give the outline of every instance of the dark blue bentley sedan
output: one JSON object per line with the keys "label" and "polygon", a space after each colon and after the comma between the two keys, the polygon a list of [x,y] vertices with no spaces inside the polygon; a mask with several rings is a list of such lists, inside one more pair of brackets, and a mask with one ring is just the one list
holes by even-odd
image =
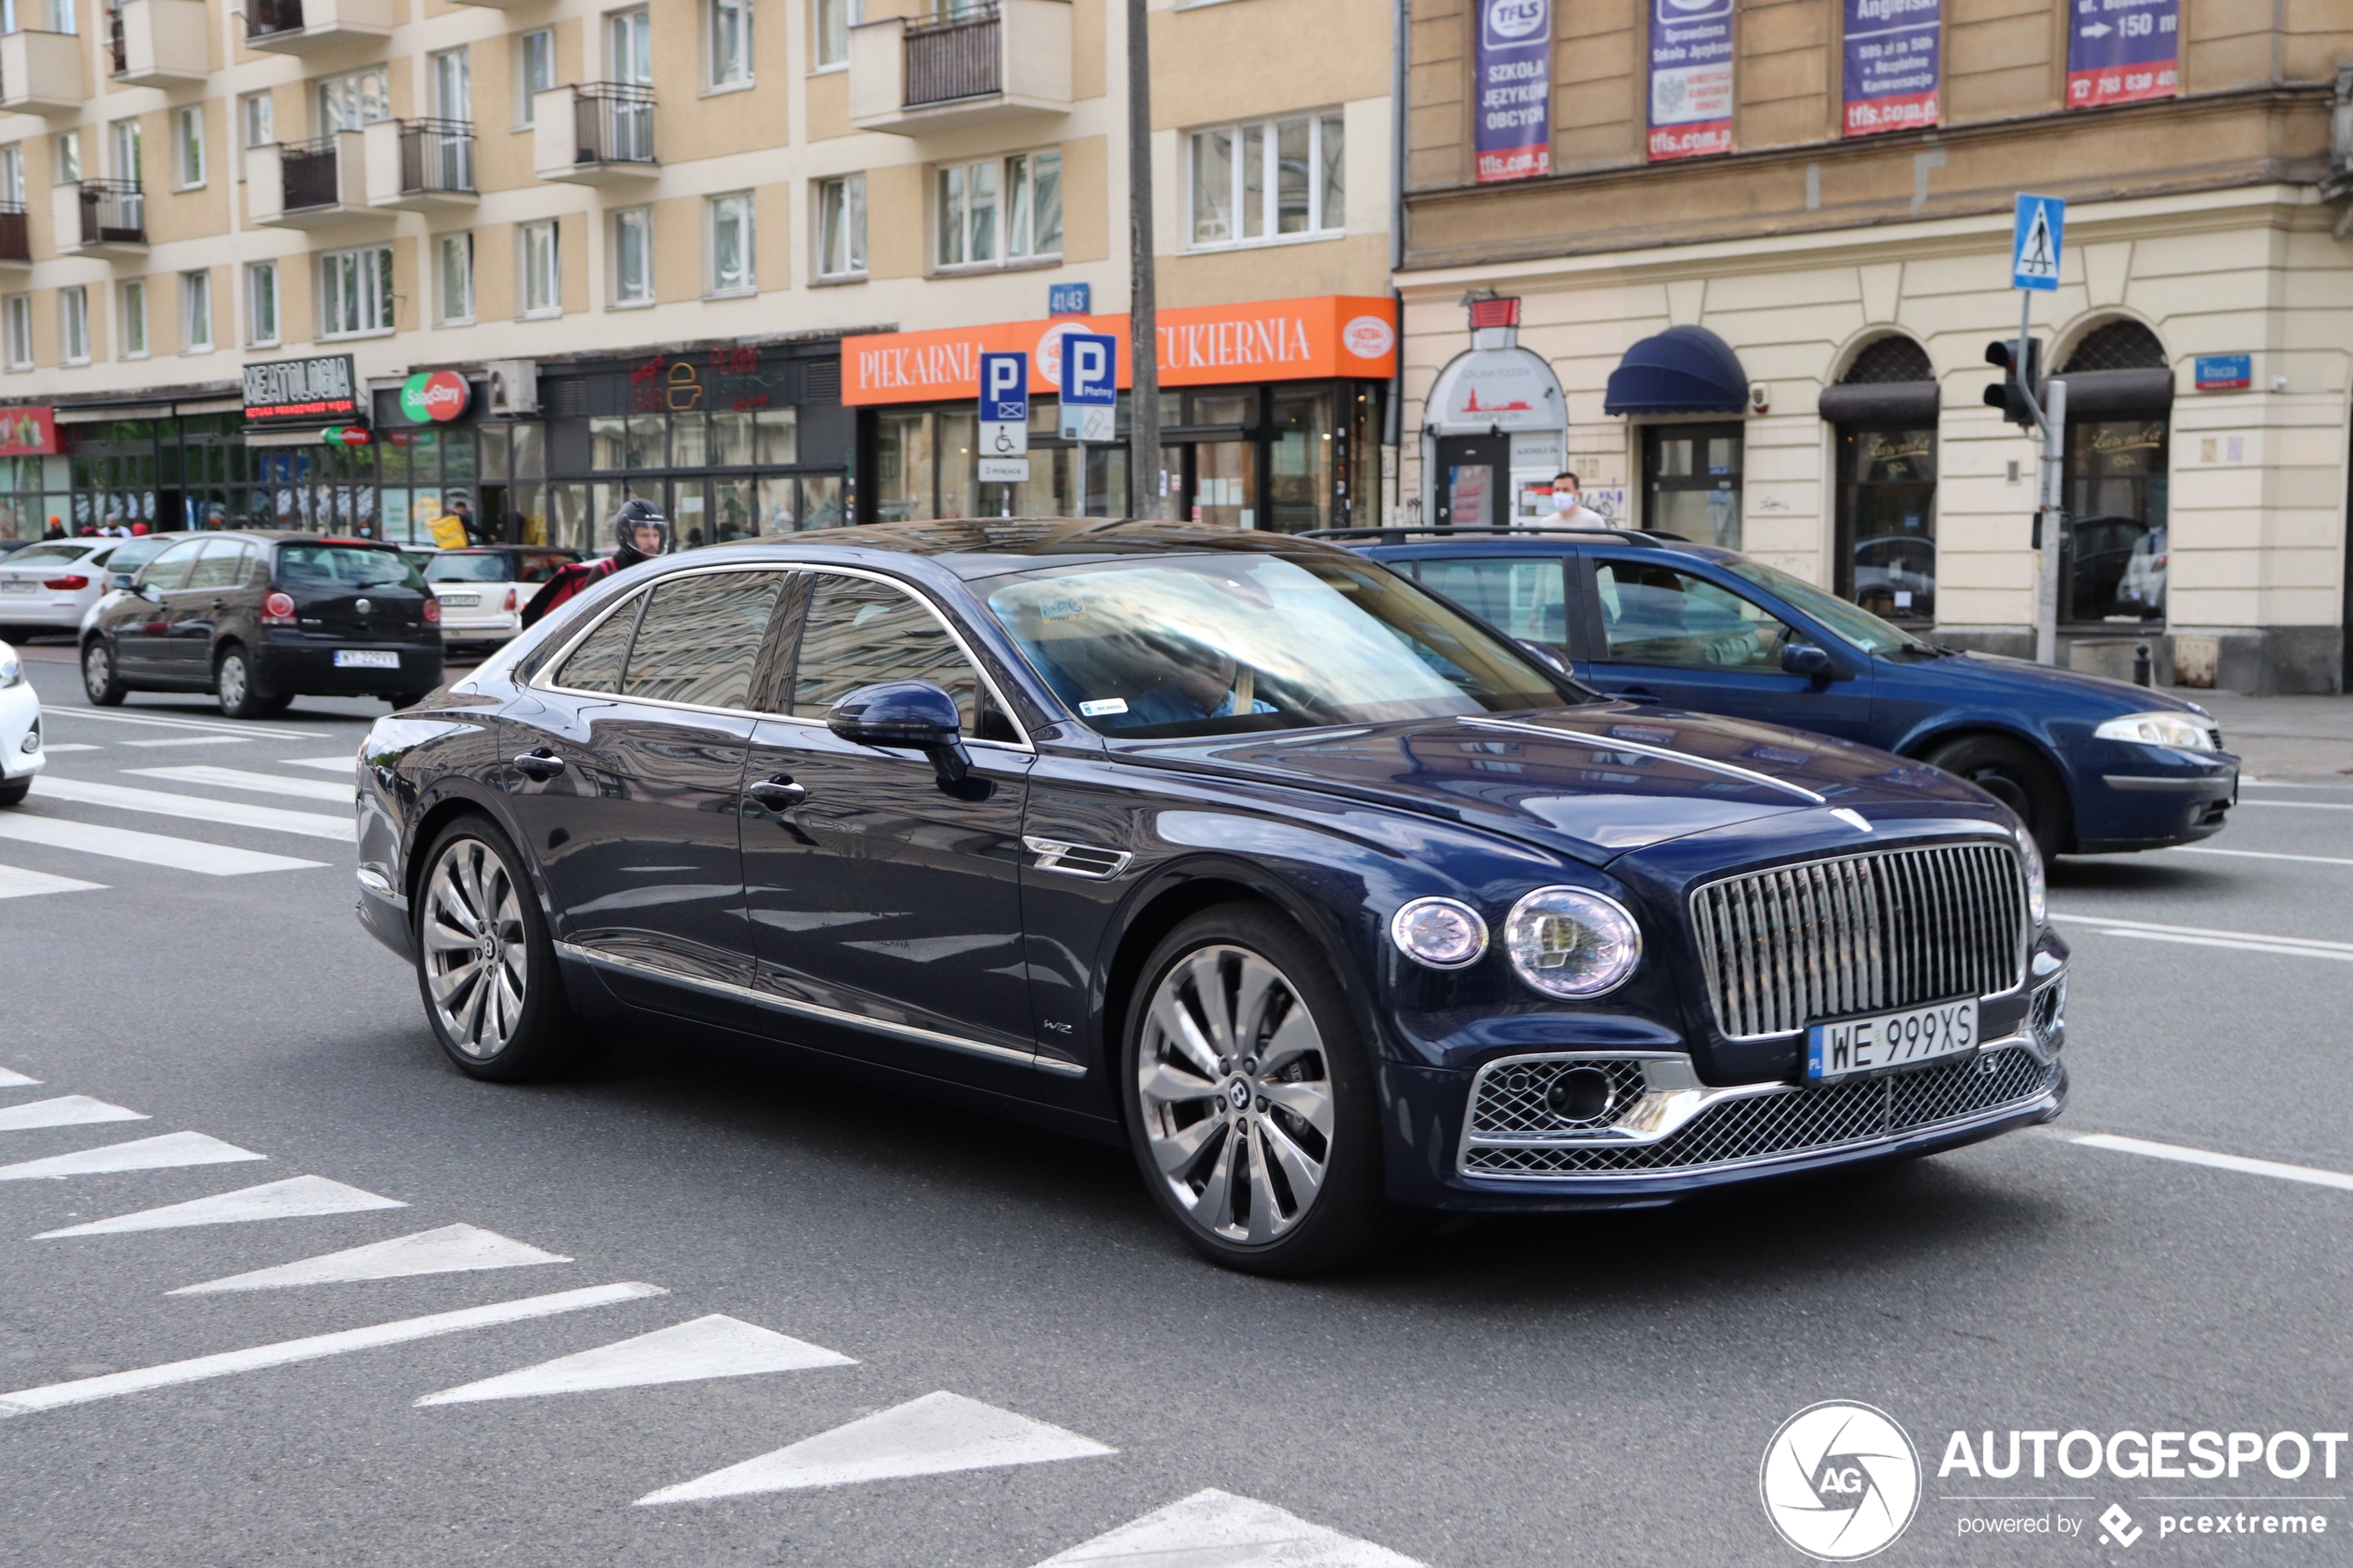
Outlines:
{"label": "dark blue bentley sedan", "polygon": [[1503,629],[1555,651],[1580,682],[1611,696],[1812,730],[1923,760],[1976,783],[2017,811],[2046,855],[2159,849],[2219,833],[2236,797],[2238,768],[2212,719],[2195,704],[2116,680],[1934,646],[1796,577],[1734,552],[1647,533],[1557,531],[1363,532],[1346,539]]}
{"label": "dark blue bentley sedan", "polygon": [[1949,774],[1870,749],[1773,726],[1604,700],[1385,568],[1315,542],[1174,524],[1049,520],[906,524],[820,533],[654,561],[611,578],[423,705],[377,722],[359,759],[359,918],[415,967],[430,1027],[460,1070],[494,1081],[553,1072],[594,1031],[696,1031],[750,1040],[857,1076],[1128,1146],[1156,1200],[1193,1248],[1227,1266],[1289,1275],[1331,1268],[1376,1245],[1403,1213],[1649,1205],[1718,1183],[1934,1152],[2059,1114],[2067,949],[2045,923],[2041,859],[2005,806]]}

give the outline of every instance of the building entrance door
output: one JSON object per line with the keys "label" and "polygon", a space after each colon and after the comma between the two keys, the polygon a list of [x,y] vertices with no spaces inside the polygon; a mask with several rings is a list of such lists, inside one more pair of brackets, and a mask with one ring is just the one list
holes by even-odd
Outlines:
{"label": "building entrance door", "polygon": [[1447,436],[1436,443],[1438,469],[1434,521],[1438,527],[1472,529],[1503,525],[1509,521],[1509,436],[1500,434],[1482,436]]}

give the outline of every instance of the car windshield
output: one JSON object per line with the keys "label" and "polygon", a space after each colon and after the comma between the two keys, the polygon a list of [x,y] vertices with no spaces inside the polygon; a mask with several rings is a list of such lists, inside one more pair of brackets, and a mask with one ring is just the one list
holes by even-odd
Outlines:
{"label": "car windshield", "polygon": [[1911,634],[1856,605],[1780,570],[1744,558],[1722,562],[1726,570],[1779,596],[1797,609],[1818,621],[1863,651],[1873,656],[1933,654],[1934,648]]}
{"label": "car windshield", "polygon": [[120,545],[108,558],[107,569],[110,572],[133,573],[177,540],[170,535],[136,540]]}
{"label": "car windshield", "polygon": [[430,583],[497,583],[509,581],[511,570],[509,558],[499,551],[480,553],[445,553],[434,556],[425,567],[425,580]]}
{"label": "car windshield", "polygon": [[323,545],[288,545],[279,548],[275,575],[277,582],[287,584],[369,587],[401,585],[423,590],[423,580],[414,564],[396,549],[357,546]]}
{"label": "car windshield", "polygon": [[1561,706],[1568,698],[1522,654],[1384,570],[1355,561],[1236,553],[1174,556],[1047,569],[993,580],[986,603],[1050,686],[1097,731],[1122,738],[1184,737]]}

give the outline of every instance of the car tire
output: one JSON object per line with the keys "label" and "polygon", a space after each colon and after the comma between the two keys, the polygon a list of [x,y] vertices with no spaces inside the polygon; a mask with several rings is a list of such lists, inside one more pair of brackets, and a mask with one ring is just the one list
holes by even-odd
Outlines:
{"label": "car tire", "polygon": [[1236,902],[1187,918],[1158,945],[1142,969],[1123,1034],[1119,1088],[1133,1152],[1149,1190],[1189,1246],[1213,1263],[1275,1277],[1304,1277],[1337,1270],[1362,1257],[1398,1230],[1399,1218],[1385,1196],[1381,1136],[1373,1072],[1356,1020],[1325,957],[1296,925],[1265,905]]}
{"label": "car tire", "polygon": [[29,774],[18,780],[0,782],[0,808],[10,808],[20,804],[28,797],[32,783],[32,775]]}
{"label": "car tire", "polygon": [[127,690],[116,671],[114,651],[102,637],[94,637],[84,644],[82,654],[82,671],[85,694],[94,706],[116,706],[123,702]]}
{"label": "car tire", "polygon": [[571,1010],[545,920],[518,851],[504,833],[485,816],[466,815],[442,828],[426,854],[414,895],[411,922],[421,996],[430,1025],[449,1060],[469,1076],[494,1082],[521,1082],[554,1076],[585,1059],[588,1042]]}
{"label": "car tire", "polygon": [[1998,735],[1971,735],[1953,741],[1931,750],[1924,760],[1942,770],[1980,786],[2012,809],[2028,830],[2046,860],[2072,847],[2071,807],[2064,784],[2053,770],[2025,744]]}
{"label": "car tire", "polygon": [[271,711],[271,699],[261,693],[258,686],[251,656],[242,645],[232,643],[224,646],[215,661],[215,690],[220,709],[225,717],[241,720],[258,719]]}

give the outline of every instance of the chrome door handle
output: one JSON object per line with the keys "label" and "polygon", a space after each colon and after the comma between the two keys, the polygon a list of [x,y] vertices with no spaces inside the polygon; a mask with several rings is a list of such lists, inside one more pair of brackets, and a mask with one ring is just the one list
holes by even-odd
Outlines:
{"label": "chrome door handle", "polygon": [[779,773],[747,786],[745,794],[764,809],[779,814],[806,801],[808,792],[806,787],[793,781],[789,775]]}
{"label": "chrome door handle", "polygon": [[565,765],[563,759],[555,756],[545,746],[514,758],[513,765],[528,778],[540,782],[546,782],[563,771]]}

